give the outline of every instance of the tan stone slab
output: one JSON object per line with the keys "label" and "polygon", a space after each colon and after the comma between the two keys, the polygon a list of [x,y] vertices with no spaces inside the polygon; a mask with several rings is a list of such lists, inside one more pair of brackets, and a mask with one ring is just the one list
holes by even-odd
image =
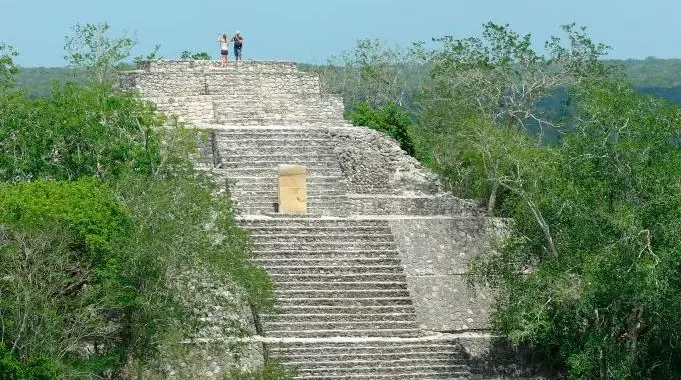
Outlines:
{"label": "tan stone slab", "polygon": [[307,196],[306,173],[306,167],[299,165],[279,165],[278,169],[279,177],[279,213],[286,214],[307,215]]}

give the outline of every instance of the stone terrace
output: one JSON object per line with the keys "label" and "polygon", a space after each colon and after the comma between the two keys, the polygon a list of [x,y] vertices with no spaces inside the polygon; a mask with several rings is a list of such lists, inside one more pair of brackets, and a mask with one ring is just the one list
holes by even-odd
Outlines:
{"label": "stone terrace", "polygon": [[[321,93],[317,75],[298,71],[295,64],[286,62],[231,62],[227,68],[210,61],[157,61],[141,63],[136,70],[122,74],[121,87],[138,91],[144,97],[155,102],[160,110],[211,133],[206,149],[212,171],[218,180],[225,182],[236,204],[241,226],[251,232],[256,262],[265,268],[275,283],[278,301],[275,314],[258,316],[266,355],[281,358],[285,364],[298,368],[298,379],[431,379],[484,378],[469,364],[478,351],[470,348],[489,341],[487,334],[487,295],[470,293],[462,278],[467,258],[486,247],[490,221],[479,215],[474,203],[443,193],[436,177],[403,152],[393,140],[366,128],[349,126],[343,119],[343,103],[338,97]],[[297,163],[308,168],[308,216],[302,217],[279,215],[274,211],[277,200],[277,165]]]}

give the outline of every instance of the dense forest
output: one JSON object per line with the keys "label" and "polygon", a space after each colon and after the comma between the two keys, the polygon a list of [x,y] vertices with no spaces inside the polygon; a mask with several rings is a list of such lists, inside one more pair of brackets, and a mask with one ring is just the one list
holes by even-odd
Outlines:
{"label": "dense forest", "polygon": [[[656,95],[677,103],[681,103],[681,59],[664,59],[648,58],[644,60],[604,60],[605,64],[622,68],[636,90],[642,93]],[[54,83],[62,83],[71,82],[82,83],[83,79],[76,69],[69,67],[22,67],[16,75],[15,86],[24,89],[30,98],[45,97],[49,96]],[[197,53],[184,52],[182,58],[207,59],[207,53]],[[312,65],[301,64],[305,69],[312,70]],[[424,71],[423,67],[419,71]]]}
{"label": "dense forest", "polygon": [[[546,53],[534,52],[531,35],[518,35],[506,25],[487,23],[479,36],[466,38],[440,37],[428,45],[416,43],[409,51],[391,48],[375,40],[360,40],[354,51],[342,53],[327,65],[303,67],[319,73],[326,91],[343,94],[349,121],[377,129],[395,138],[405,150],[439,174],[446,187],[458,196],[477,199],[487,215],[507,218],[507,229],[492,253],[483,252],[469,265],[470,286],[491,286],[495,291],[492,320],[495,331],[516,344],[529,347],[561,376],[577,379],[680,379],[681,375],[681,165],[681,107],[656,95],[678,100],[679,60],[606,61],[607,46],[592,41],[584,29],[567,24],[561,34],[546,42]],[[229,198],[217,194],[209,179],[193,168],[201,135],[180,125],[170,129],[152,106],[130,94],[119,93],[112,84],[117,66],[126,60],[132,40],[106,40],[107,25],[77,26],[66,48],[70,69],[20,69],[13,64],[14,50],[0,44],[0,379],[113,378],[154,369],[162,372],[157,355],[178,342],[178,332],[190,334],[201,327],[192,315],[193,305],[178,297],[171,279],[181,279],[186,268],[202,271],[229,287],[255,309],[272,306],[272,286],[262,269],[250,265],[248,237],[236,226]],[[275,364],[245,378],[281,378]],[[52,71],[64,77],[56,85],[43,75]],[[108,60],[95,53],[103,46],[109,46]],[[237,337],[244,332],[231,327],[224,334]]]}

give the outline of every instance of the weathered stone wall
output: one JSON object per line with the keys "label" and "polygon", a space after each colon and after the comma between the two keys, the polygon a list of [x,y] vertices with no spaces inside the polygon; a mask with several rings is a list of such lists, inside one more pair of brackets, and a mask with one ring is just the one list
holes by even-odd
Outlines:
{"label": "weathered stone wall", "polygon": [[343,103],[339,97],[321,94],[319,78],[316,74],[297,71],[295,63],[246,61],[232,62],[225,68],[212,61],[153,61],[139,63],[137,70],[121,73],[120,84],[122,88],[139,92],[141,96],[155,102],[161,112],[178,117],[179,121],[200,125],[217,123],[227,125],[319,125],[323,123],[342,125]]}
{"label": "weathered stone wall", "polygon": [[489,242],[491,230],[496,224],[490,225],[490,219],[483,217],[459,217],[457,218],[428,218],[394,219],[389,222],[399,250],[410,290],[416,307],[419,323],[427,330],[446,332],[478,330],[489,329],[489,309],[491,297],[487,289],[478,289],[474,291],[465,283],[464,274],[467,270],[468,261],[475,255],[491,250]]}
{"label": "weathered stone wall", "polygon": [[336,146],[336,153],[347,182],[349,192],[360,194],[433,195],[442,194],[441,185],[437,176],[424,168],[412,157],[408,156],[400,147],[398,143],[381,133],[365,127],[331,128],[331,136]]}

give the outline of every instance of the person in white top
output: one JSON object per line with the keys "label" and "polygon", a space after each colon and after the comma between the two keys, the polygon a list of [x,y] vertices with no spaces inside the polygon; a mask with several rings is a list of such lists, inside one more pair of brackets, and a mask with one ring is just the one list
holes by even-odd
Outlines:
{"label": "person in white top", "polygon": [[221,57],[221,66],[226,66],[228,61],[228,43],[227,39],[226,34],[221,34],[223,35],[218,34],[218,38],[217,43],[218,41],[220,45]]}

